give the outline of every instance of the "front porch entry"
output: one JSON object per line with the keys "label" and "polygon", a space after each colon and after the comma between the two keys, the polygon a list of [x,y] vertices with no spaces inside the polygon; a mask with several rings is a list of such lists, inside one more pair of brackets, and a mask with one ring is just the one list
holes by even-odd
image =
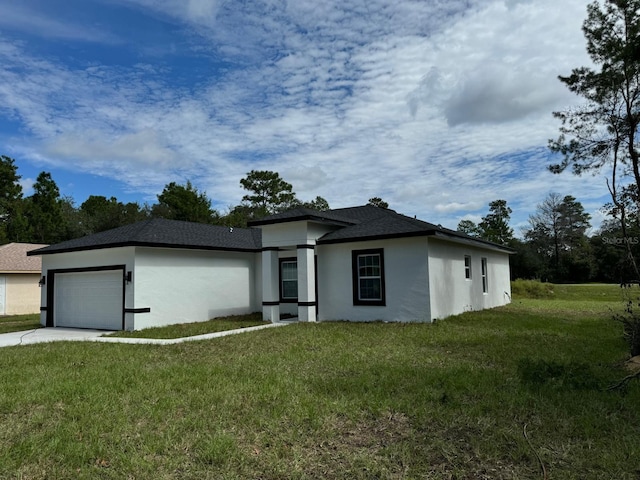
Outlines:
{"label": "front porch entry", "polygon": [[[267,247],[262,249],[262,280],[263,298],[262,307],[264,321],[280,322],[281,312],[293,315],[297,321],[308,322],[315,322],[317,318],[317,272],[315,254],[315,245],[306,244],[288,248],[280,247]],[[283,312],[290,309],[284,307],[294,305],[294,311]],[[283,321],[294,321],[294,318],[288,318]],[[291,275],[295,268],[298,275]],[[295,256],[291,255],[295,252]]]}

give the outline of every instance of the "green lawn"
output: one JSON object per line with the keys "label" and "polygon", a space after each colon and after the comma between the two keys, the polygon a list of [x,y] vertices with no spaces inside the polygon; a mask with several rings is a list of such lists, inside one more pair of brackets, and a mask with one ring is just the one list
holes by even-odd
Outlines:
{"label": "green lawn", "polygon": [[29,314],[27,315],[0,316],[0,334],[21,331],[30,330],[38,328],[41,328],[40,321],[40,314]]}
{"label": "green lawn", "polygon": [[51,478],[109,479],[134,478],[183,479],[258,478],[265,479],[310,478],[543,479],[541,463],[550,479],[638,479],[640,472],[640,382],[632,382],[623,390],[607,392],[605,388],[625,376],[626,349],[618,324],[609,320],[612,310],[621,309],[614,287],[595,287],[583,292],[568,287],[556,288],[552,300],[515,299],[509,307],[468,313],[432,324],[337,323],[299,324],[212,340],[168,346],[85,343],[52,343],[0,349],[0,478],[40,479]]}

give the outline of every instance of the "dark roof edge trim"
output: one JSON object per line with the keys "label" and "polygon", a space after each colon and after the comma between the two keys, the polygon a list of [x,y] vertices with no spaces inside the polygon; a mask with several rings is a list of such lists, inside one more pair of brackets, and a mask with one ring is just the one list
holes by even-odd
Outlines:
{"label": "dark roof edge trim", "polygon": [[401,238],[434,236],[444,240],[449,240],[458,243],[474,244],[489,249],[499,251],[510,254],[516,254],[515,250],[490,242],[479,239],[448,234],[433,230],[428,231],[413,232],[403,233],[355,237],[330,240],[318,240],[316,245],[324,245],[378,240],[395,239]]}
{"label": "dark roof edge trim", "polygon": [[49,255],[63,253],[67,253],[117,248],[130,247],[144,247],[157,248],[180,249],[192,250],[215,251],[237,252],[244,253],[259,253],[262,248],[243,248],[221,247],[202,246],[192,245],[183,245],[145,242],[123,242],[100,245],[95,245],[80,247],[74,247],[64,248],[46,252],[39,252],[36,250],[27,253],[30,255]]}
{"label": "dark roof edge trim", "polygon": [[485,248],[510,254],[518,253],[516,251],[508,247],[501,245],[485,240],[477,238],[470,237],[465,235],[458,235],[446,233],[447,232],[435,231],[432,235],[458,243],[471,244],[479,244]]}

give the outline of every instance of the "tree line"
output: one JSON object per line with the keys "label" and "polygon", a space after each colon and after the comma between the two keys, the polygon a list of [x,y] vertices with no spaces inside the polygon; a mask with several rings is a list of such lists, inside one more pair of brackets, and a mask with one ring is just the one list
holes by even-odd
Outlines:
{"label": "tree line", "polygon": [[[330,209],[328,201],[319,196],[310,201],[301,201],[293,191],[292,185],[284,180],[277,172],[252,170],[239,182],[246,192],[240,204],[230,207],[227,212],[222,213],[214,209],[206,192],[198,190],[189,180],[186,184],[168,183],[157,197],[157,203],[142,205],[136,202],[123,203],[114,197],[91,195],[78,207],[70,196],[61,196],[59,188],[49,172],[40,172],[33,186],[33,195],[24,197],[15,160],[0,154],[0,244],[16,242],[51,244],[100,232],[150,218],[159,218],[238,227],[246,227],[248,221],[299,207],[305,207],[323,211]],[[373,197],[368,203],[386,209],[389,205],[378,197]]]}
{"label": "tree line", "polygon": [[[603,222],[595,234],[587,237],[591,218],[579,201],[571,195],[563,196],[557,193],[550,193],[536,208],[535,212],[529,216],[528,225],[522,229],[522,236],[518,239],[509,224],[512,211],[505,200],[496,200],[489,203],[489,211],[478,224],[468,220],[462,220],[458,225],[457,230],[471,236],[503,245],[515,250],[516,254],[511,256],[511,278],[535,279],[557,283],[599,281],[603,282],[624,283],[634,279],[635,272],[628,260],[629,248],[637,255],[640,251],[640,226],[637,215],[629,215],[623,227],[618,219],[613,217]],[[603,207],[611,213],[615,206],[610,204]]]}
{"label": "tree line", "polygon": [[[239,182],[246,192],[239,204],[222,213],[213,208],[209,197],[188,181],[184,185],[173,182],[166,185],[154,204],[125,203],[111,197],[92,195],[77,207],[71,197],[63,196],[50,173],[41,171],[33,186],[33,195],[24,197],[15,161],[7,156],[0,156],[0,243],[17,242],[51,244],[107,230],[150,218],[161,218],[238,227],[246,226],[248,221],[299,207],[306,207],[322,211],[330,208],[329,203],[319,196],[310,201],[300,201],[290,185],[277,172],[252,170]],[[458,230],[468,235],[510,247],[517,252],[511,258],[512,278],[537,279],[554,282],[581,282],[592,281],[621,282],[634,277],[626,255],[629,249],[640,254],[640,227],[637,213],[627,215],[624,235],[619,220],[606,220],[596,234],[587,237],[591,217],[573,196],[551,193],[538,205],[519,239],[509,224],[512,211],[505,200],[496,200],[490,203],[488,212],[478,224],[464,219],[458,225]],[[381,208],[390,207],[380,197],[372,197],[368,203]],[[615,214],[616,205],[611,204],[606,207]]]}

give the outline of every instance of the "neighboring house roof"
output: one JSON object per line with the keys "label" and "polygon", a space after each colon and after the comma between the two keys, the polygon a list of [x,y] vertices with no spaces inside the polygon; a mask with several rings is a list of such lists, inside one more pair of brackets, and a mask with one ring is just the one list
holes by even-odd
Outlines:
{"label": "neighboring house roof", "polygon": [[510,253],[515,253],[512,249],[449,229],[400,214],[392,210],[369,205],[338,209],[321,212],[311,209],[301,208],[249,222],[250,226],[268,225],[296,221],[312,221],[342,226],[318,239],[317,244],[326,244],[341,243],[365,240],[397,238],[417,236],[433,236],[454,241],[472,244],[486,248],[496,249]]}
{"label": "neighboring house roof", "polygon": [[40,255],[107,248],[134,246],[140,246],[210,250],[243,251],[254,252],[261,251],[261,232],[256,229],[235,228],[163,219],[151,219],[102,232],[71,240],[30,252],[29,255]]}
{"label": "neighboring house roof", "polygon": [[38,257],[28,257],[27,252],[44,247],[47,245],[39,244],[17,243],[11,243],[0,246],[0,273],[41,273],[41,259]]}

